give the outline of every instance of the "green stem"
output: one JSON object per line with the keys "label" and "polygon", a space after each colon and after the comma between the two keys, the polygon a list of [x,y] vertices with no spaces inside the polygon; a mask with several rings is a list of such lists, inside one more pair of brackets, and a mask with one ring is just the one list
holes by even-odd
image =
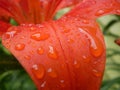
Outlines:
{"label": "green stem", "polygon": [[0,45],[0,73],[2,73],[6,71],[11,70],[24,69],[22,67],[16,59],[15,57],[10,54],[6,53],[5,50],[1,44]]}

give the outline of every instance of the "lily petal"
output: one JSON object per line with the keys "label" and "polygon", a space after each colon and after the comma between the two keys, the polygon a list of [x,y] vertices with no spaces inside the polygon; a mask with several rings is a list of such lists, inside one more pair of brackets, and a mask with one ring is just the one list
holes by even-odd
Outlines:
{"label": "lily petal", "polygon": [[[98,25],[95,20],[97,17],[108,14],[120,14],[120,0],[85,0],[80,4],[69,13],[64,16],[60,19],[56,21],[50,21],[37,25],[39,24],[33,25],[35,24],[27,24],[15,27],[12,27],[3,35],[2,40],[3,45],[10,50],[13,54],[19,61],[30,75],[31,77],[34,81],[38,88],[38,90],[93,90],[99,90],[102,79],[105,66],[105,45],[104,41],[103,36]],[[51,13],[53,13],[53,7],[50,12]],[[57,4],[52,3],[54,8],[56,4]],[[35,8],[33,11],[36,10]],[[22,54],[24,53],[25,55]]]}
{"label": "lily petal", "polygon": [[40,23],[44,21],[49,21],[47,20],[53,19],[53,17],[57,11],[61,8],[63,8],[63,7],[72,5],[76,4],[82,0],[0,0],[0,9],[2,9],[6,12],[3,14],[9,14],[9,16],[15,19],[19,24],[24,23]]}
{"label": "lily petal", "polygon": [[[0,0],[0,9],[2,9],[9,13],[10,17],[14,18],[18,23],[25,23],[25,18],[20,6],[19,5],[15,0]],[[5,12],[5,14],[6,14],[6,13]]]}
{"label": "lily petal", "polygon": [[70,11],[66,16],[71,17],[78,17],[80,19],[96,19],[101,16],[111,14],[116,14],[120,15],[120,0],[98,0],[100,1],[96,0],[85,0],[82,2],[78,4],[80,5],[77,5],[72,11],[71,9],[71,13]]}

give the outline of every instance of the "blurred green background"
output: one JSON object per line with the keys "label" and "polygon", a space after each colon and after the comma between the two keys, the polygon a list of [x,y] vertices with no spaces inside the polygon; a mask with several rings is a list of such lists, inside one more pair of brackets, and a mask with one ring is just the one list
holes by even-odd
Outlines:
{"label": "blurred green background", "polygon": [[[114,42],[114,40],[120,37],[120,16],[114,15],[106,15],[108,16],[100,17],[97,21],[99,22],[99,26],[100,25],[104,35],[107,49],[107,60],[106,67],[103,80],[101,87],[101,90],[120,90],[120,46],[116,45]],[[35,86],[31,79],[30,78],[19,64],[15,58],[1,45],[1,40],[0,42],[0,90],[36,90]],[[70,10],[68,9],[64,9],[57,13],[55,19],[60,17],[62,15],[68,11]],[[14,20],[11,20],[11,23],[14,23]]]}

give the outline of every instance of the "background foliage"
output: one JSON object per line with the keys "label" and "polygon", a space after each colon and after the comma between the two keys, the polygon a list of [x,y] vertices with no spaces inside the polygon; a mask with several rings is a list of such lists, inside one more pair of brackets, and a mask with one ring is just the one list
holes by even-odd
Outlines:
{"label": "background foliage", "polygon": [[[107,60],[105,72],[102,85],[101,86],[101,90],[120,90],[120,56],[120,46],[116,45],[113,41],[119,37],[120,37],[120,16],[114,15],[110,15],[102,17],[97,20],[99,23],[104,34],[107,50]],[[0,43],[0,90],[36,90],[35,86],[31,79],[30,78],[19,64],[15,58],[2,46],[1,41]],[[68,9],[64,9],[57,13],[55,19],[60,17],[63,14],[68,11],[70,10]],[[14,23],[14,20],[10,21],[13,23]]]}

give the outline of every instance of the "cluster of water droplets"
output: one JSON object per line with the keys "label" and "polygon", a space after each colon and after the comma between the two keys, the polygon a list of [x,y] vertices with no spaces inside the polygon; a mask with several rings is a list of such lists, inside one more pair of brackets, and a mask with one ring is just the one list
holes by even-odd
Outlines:
{"label": "cluster of water droplets", "polygon": [[[46,74],[50,76],[52,78],[57,78],[58,76],[57,71],[52,68],[48,68],[50,69],[46,70],[44,65],[40,64],[34,64],[31,69],[33,73],[37,79],[42,79],[44,78]],[[99,46],[96,45],[99,45],[95,43],[97,43],[92,36],[93,35],[91,35],[86,31],[81,28],[79,28],[80,33],[81,33],[86,36],[87,36],[87,38],[90,43],[90,44],[89,48],[93,48],[89,50],[92,50],[90,51],[93,56],[95,57],[99,57],[102,53],[102,52],[103,51],[99,50]],[[37,33],[33,33],[30,37],[30,39],[37,41],[44,41],[50,38],[50,34],[45,32],[35,32]],[[58,53],[55,47],[54,47],[50,45],[48,47],[49,49],[47,55],[50,59],[57,60],[58,58]],[[24,50],[26,46],[25,43],[19,43],[15,45],[15,50],[20,51]],[[17,33],[17,32],[13,30],[14,31],[10,31],[6,33],[7,37],[6,35],[7,38],[11,38],[15,36]],[[36,52],[40,55],[44,54],[44,51],[45,53],[44,47],[41,47],[37,48]],[[96,71],[98,70],[93,69],[94,75],[98,77],[102,76],[101,75],[101,72]],[[74,62],[74,67],[76,68],[80,68],[80,62],[76,60]],[[83,58],[84,62],[88,63],[90,62],[90,58],[86,56],[81,57]],[[32,57],[28,55],[26,55],[23,57],[27,60],[31,60]],[[45,87],[45,86],[47,82],[48,81],[44,81],[41,85],[41,87]],[[64,31],[63,29],[63,33],[69,33],[70,31],[69,29],[65,29]],[[73,43],[74,41],[73,39],[69,39],[68,41],[69,43]],[[64,80],[60,80],[61,85],[64,86],[64,82],[65,82]],[[33,31],[37,28],[31,27],[30,30]],[[95,51],[99,51],[99,54],[96,55],[96,52],[92,52],[95,50]],[[84,23],[89,23],[86,21],[84,21]],[[39,26],[39,25],[37,26],[41,28],[43,26]],[[103,13],[102,11],[99,12]],[[21,38],[24,39],[24,37]],[[33,25],[28,25],[31,26]]]}
{"label": "cluster of water droplets", "polygon": [[[89,50],[92,55],[93,56],[97,59],[98,58],[102,55],[103,51],[103,47],[101,43],[103,42],[99,42],[99,39],[97,37],[90,34],[86,31],[81,28],[79,28],[80,33],[81,33],[86,36],[86,38],[90,44],[89,46]],[[92,69],[93,74],[97,77],[101,77],[102,76],[102,72],[101,72],[98,70],[93,68],[93,71]],[[85,56],[82,57],[85,63],[89,63],[91,60],[90,59],[92,58]],[[94,62],[95,62],[95,61],[94,60]],[[96,60],[96,62],[97,62],[97,61]]]}
{"label": "cluster of water droplets", "polygon": [[[58,78],[58,75],[57,71],[54,69],[50,67],[51,68],[46,69],[45,66],[44,66],[41,64],[34,64],[32,67],[32,71],[36,78],[40,80],[45,79],[43,78],[47,76],[46,75],[50,78],[54,79]],[[58,79],[59,85],[63,87],[65,86],[64,82],[66,81],[64,80],[60,80]],[[47,82],[47,79],[45,82],[44,80],[42,84],[41,82],[41,88],[44,88],[46,86]]]}

